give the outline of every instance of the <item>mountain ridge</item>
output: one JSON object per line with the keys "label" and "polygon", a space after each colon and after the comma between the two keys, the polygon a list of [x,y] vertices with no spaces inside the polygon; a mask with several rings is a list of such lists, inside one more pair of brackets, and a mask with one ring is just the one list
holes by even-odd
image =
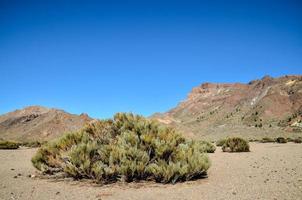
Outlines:
{"label": "mountain ridge", "polygon": [[237,136],[239,131],[249,130],[253,134],[247,135],[257,137],[269,135],[268,131],[273,131],[277,134],[282,134],[301,131],[302,107],[302,75],[289,75],[281,77],[273,78],[267,75],[261,79],[254,80],[247,83],[203,83],[198,86],[193,88],[185,100],[180,102],[177,106],[164,113],[157,113],[150,117],[165,124],[173,126],[179,129],[190,137],[200,137],[200,136],[212,138],[211,134],[218,136],[217,131],[226,132],[226,134],[220,133],[226,136],[233,134]]}
{"label": "mountain ridge", "polygon": [[[185,136],[196,138],[216,139],[234,135],[249,138],[256,138],[282,136],[289,137],[302,136],[302,75],[288,75],[283,77],[273,78],[267,75],[261,79],[254,80],[247,83],[213,83],[205,82],[193,88],[188,94],[186,99],[177,104],[177,106],[164,113],[156,113],[150,117],[166,125],[174,127],[182,132]],[[69,113],[63,110],[54,108],[49,108],[41,106],[30,106],[0,115],[0,139],[8,139],[20,141],[37,140],[47,140],[55,138],[66,132],[78,130],[86,124],[93,120],[87,114],[83,113],[79,115]]]}
{"label": "mountain ridge", "polygon": [[65,132],[74,131],[79,129],[87,123],[92,120],[87,114],[83,113],[81,115],[71,114],[60,109],[50,108],[45,107],[41,106],[30,106],[19,109],[0,115],[0,138],[5,139],[9,139],[19,141],[47,140],[55,138],[59,136]]}

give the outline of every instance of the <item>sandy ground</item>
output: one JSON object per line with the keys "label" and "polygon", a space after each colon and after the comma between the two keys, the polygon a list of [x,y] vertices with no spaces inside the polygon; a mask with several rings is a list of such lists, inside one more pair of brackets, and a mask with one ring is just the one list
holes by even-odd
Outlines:
{"label": "sandy ground", "polygon": [[28,177],[29,174],[34,174],[35,170],[31,165],[30,159],[37,149],[4,150],[0,150],[0,199],[31,199],[35,200],[64,199],[100,199],[104,200],[111,199],[147,200],[160,199],[164,200],[171,199],[187,200],[192,199],[219,199],[223,200],[228,199],[236,199],[240,200],[249,199],[274,200],[293,199],[295,200],[302,199],[302,144],[286,143],[288,144],[267,144],[251,143],[251,152],[247,153],[222,153],[219,147],[214,154],[210,154],[212,162],[212,166],[209,171],[208,178],[172,185],[167,185],[152,183],[119,183],[103,186],[92,184],[85,181],[80,182],[78,181],[33,178]]}

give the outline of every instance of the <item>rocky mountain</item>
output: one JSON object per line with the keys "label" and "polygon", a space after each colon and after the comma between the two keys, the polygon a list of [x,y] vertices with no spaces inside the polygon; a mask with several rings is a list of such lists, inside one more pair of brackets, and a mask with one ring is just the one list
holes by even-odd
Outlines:
{"label": "rocky mountain", "polygon": [[30,106],[22,109],[13,111],[0,116],[0,138],[7,140],[7,139],[19,141],[47,140],[54,138],[60,135],[65,132],[77,130],[81,128],[84,124],[92,120],[87,114],[76,115],[68,113],[62,110],[55,109],[38,106]]}
{"label": "rocky mountain", "polygon": [[284,135],[289,137],[298,134],[302,135],[302,125],[301,121],[302,117],[302,76],[286,76],[275,78],[266,76],[259,80],[252,81],[247,84],[239,83],[204,83],[199,86],[194,88],[189,94],[186,100],[180,103],[174,108],[167,112],[154,114],[152,117],[163,123],[176,127],[181,130],[187,135],[193,137],[199,137],[201,136],[214,139],[214,138],[232,135],[238,135],[250,138],[269,136]]}

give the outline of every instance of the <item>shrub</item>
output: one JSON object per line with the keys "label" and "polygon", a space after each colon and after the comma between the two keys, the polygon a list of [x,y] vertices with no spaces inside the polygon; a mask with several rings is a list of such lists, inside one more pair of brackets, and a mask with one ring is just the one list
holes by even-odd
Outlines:
{"label": "shrub", "polygon": [[226,139],[226,140],[222,147],[223,152],[248,152],[249,150],[249,145],[247,141],[243,139],[238,137],[233,137],[235,138],[230,138]]}
{"label": "shrub", "polygon": [[293,142],[296,143],[302,143],[302,138],[301,137],[293,139]]}
{"label": "shrub", "polygon": [[0,141],[0,149],[18,149],[19,147],[19,143],[11,141]]}
{"label": "shrub", "polygon": [[271,143],[275,142],[275,140],[271,138],[267,137],[263,137],[265,138],[261,138],[263,139],[259,142],[264,143]]}
{"label": "shrub", "polygon": [[226,139],[221,139],[216,142],[216,146],[223,146],[224,142],[225,144]]}
{"label": "shrub", "polygon": [[195,141],[194,143],[199,146],[197,147],[201,149],[199,150],[202,152],[210,153],[214,153],[216,149],[216,148],[212,143],[205,141]]}
{"label": "shrub", "polygon": [[86,178],[93,179],[97,182],[101,182],[105,183],[118,181],[151,180],[164,183],[189,180],[205,175],[210,165],[209,157],[204,153],[210,150],[208,143],[193,141],[187,141],[177,133],[174,129],[162,126],[156,122],[148,120],[140,116],[131,114],[117,113],[112,120],[96,120],[77,132],[67,134],[56,140],[43,145],[32,159],[32,162],[35,167],[45,173],[52,174],[63,172],[67,175],[77,179]]}
{"label": "shrub", "polygon": [[26,147],[33,148],[41,147],[43,143],[44,143],[46,142],[35,141],[32,141],[28,142],[23,142],[21,145]]}
{"label": "shrub", "polygon": [[277,139],[276,137],[276,142],[279,143],[287,143],[287,140],[283,137],[278,137]]}

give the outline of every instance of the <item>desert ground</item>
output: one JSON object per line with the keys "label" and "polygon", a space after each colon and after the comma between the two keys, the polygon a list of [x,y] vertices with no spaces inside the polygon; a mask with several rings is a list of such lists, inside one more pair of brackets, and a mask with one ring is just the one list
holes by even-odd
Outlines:
{"label": "desert ground", "polygon": [[302,145],[292,143],[282,144],[268,143],[264,144],[260,143],[250,143],[251,147],[251,152],[247,153],[223,153],[219,147],[215,153],[209,155],[213,164],[208,172],[208,178],[183,183],[171,184],[160,184],[147,182],[133,183],[118,183],[107,185],[99,185],[85,181],[60,180],[45,178],[39,176],[29,177],[29,175],[37,174],[36,170],[32,166],[30,160],[37,149],[0,150],[0,200],[25,199],[43,200],[56,199],[100,199],[104,200],[117,199],[141,200],[166,199],[177,199],[181,200],[198,199],[219,199],[223,200],[228,199],[254,199],[277,200],[302,199]]}

